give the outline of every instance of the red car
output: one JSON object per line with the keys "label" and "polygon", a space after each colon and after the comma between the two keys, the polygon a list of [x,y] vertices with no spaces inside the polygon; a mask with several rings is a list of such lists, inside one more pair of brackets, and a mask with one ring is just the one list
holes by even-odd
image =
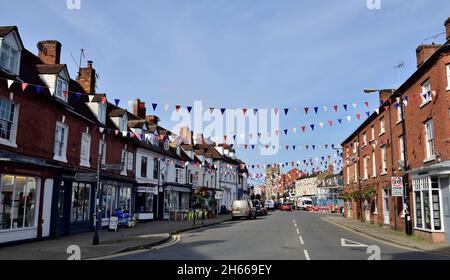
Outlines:
{"label": "red car", "polygon": [[287,203],[283,203],[281,207],[281,210],[284,211],[292,211],[292,207],[291,204],[286,202]]}

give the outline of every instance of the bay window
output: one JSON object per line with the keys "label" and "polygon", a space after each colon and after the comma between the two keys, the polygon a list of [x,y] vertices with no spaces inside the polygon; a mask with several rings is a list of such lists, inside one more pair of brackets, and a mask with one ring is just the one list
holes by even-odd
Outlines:
{"label": "bay window", "polygon": [[415,219],[415,228],[430,231],[442,231],[443,229],[442,223],[443,215],[441,207],[441,194],[439,186],[439,181],[438,177],[423,176],[425,177],[413,178],[413,195]]}
{"label": "bay window", "polygon": [[10,100],[5,98],[0,98],[0,144],[16,147],[16,137],[18,118],[18,105]]}
{"label": "bay window", "polygon": [[20,52],[16,49],[8,44],[7,42],[3,41],[1,45],[0,62],[0,67],[10,73],[18,76],[19,68]]}
{"label": "bay window", "polygon": [[33,178],[20,176],[6,175],[1,175],[0,194],[0,231],[19,228],[27,228],[35,226],[37,210],[36,209],[36,195],[38,178]]}

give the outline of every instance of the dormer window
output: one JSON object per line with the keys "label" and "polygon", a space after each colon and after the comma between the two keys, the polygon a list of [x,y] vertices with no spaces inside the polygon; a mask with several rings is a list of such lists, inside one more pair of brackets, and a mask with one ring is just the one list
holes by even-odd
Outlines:
{"label": "dormer window", "polygon": [[57,77],[56,82],[55,96],[66,102],[67,102],[67,96],[64,95],[64,92],[68,90],[68,84],[66,81],[59,77]]}
{"label": "dormer window", "polygon": [[122,116],[124,117],[120,118],[120,130],[123,131],[127,131],[127,122],[128,124],[127,118],[126,116]]}
{"label": "dormer window", "polygon": [[105,124],[106,120],[106,109],[105,105],[104,105],[100,103],[98,105],[98,119],[100,123]]}
{"label": "dormer window", "polygon": [[8,42],[3,41],[1,45],[0,66],[2,69],[12,74],[18,75],[19,65],[20,52],[16,49],[7,43]]}

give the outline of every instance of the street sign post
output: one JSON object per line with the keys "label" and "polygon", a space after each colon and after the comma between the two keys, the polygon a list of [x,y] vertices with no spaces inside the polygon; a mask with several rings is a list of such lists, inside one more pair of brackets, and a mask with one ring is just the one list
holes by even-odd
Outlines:
{"label": "street sign post", "polygon": [[391,193],[393,197],[403,197],[404,193],[403,186],[403,178],[401,177],[392,177],[391,180]]}
{"label": "street sign post", "polygon": [[79,182],[97,182],[97,173],[76,173],[75,176],[75,180]]}

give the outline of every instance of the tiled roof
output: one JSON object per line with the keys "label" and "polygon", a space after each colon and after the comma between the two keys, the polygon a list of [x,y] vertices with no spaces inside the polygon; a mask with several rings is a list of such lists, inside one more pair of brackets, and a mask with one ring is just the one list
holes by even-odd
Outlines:
{"label": "tiled roof", "polygon": [[53,64],[55,65],[47,64],[37,64],[36,67],[37,73],[42,74],[57,74],[61,72],[67,66],[64,64]]}

